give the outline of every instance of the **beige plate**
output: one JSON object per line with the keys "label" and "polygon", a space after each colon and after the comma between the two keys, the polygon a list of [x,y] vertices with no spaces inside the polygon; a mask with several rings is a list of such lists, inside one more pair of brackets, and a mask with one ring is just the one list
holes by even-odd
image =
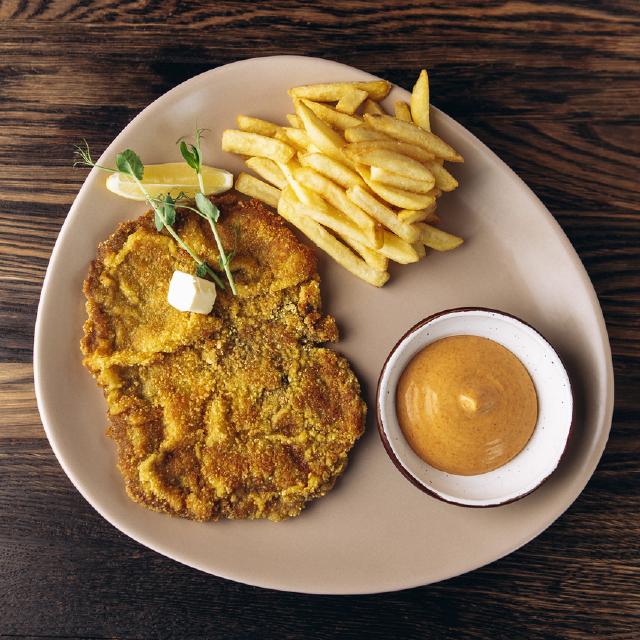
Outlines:
{"label": "beige plate", "polygon": [[[98,242],[108,237],[118,222],[141,214],[145,206],[120,199],[105,190],[105,176],[92,171],[73,204],[54,249],[44,285],[37,319],[34,362],[37,399],[47,435],[60,463],[79,491],[108,521],[139,542],[181,562],[229,579],[284,590],[339,594],[389,591],[438,581],[484,565],[520,547],[544,530],[574,501],[590,477],[602,453],[610,428],[613,392],[611,357],[604,323],[594,290],[573,248],[551,215],[521,180],[475,137],[441,112],[433,111],[433,128],[465,156],[465,164],[451,167],[462,188],[441,198],[444,227],[467,238],[464,247],[449,254],[431,254],[422,263],[393,270],[391,282],[379,291],[325,260],[321,266],[325,306],[337,319],[344,338],[337,347],[350,359],[363,384],[370,411],[368,431],[354,451],[351,465],[332,493],[311,505],[299,518],[282,523],[241,521],[201,524],[154,513],[132,503],[124,493],[112,443],[105,436],[105,403],[91,376],[82,368],[78,344],[85,315],[81,285]],[[564,360],[574,387],[577,413],[575,435],[559,469],[541,489],[517,503],[493,509],[471,510],[450,505],[426,496],[403,479],[385,453],[374,426],[375,385],[386,356],[399,337],[418,320],[442,309],[465,306],[493,307],[517,315],[542,332]],[[367,73],[322,59],[287,56],[247,60],[215,69],[189,80],[154,102],[130,123],[106,150],[101,162],[112,165],[116,152],[130,146],[149,164],[179,160],[175,140],[193,131],[195,124],[210,128],[204,149],[206,163],[237,171],[242,167],[239,160],[218,150],[221,130],[234,126],[238,112],[280,121],[292,109],[285,89],[300,83],[371,78]],[[405,91],[395,88],[386,104],[409,97]]]}

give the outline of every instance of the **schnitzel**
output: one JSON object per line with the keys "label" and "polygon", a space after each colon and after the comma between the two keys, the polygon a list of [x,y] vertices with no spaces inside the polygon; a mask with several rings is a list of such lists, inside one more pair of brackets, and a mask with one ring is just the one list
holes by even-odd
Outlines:
{"label": "schnitzel", "polygon": [[[168,285],[174,270],[193,272],[193,260],[165,233],[156,232],[152,212],[120,225],[111,237],[101,244],[84,285],[88,315],[81,344],[85,364],[104,391],[110,424],[107,434],[116,441],[119,465],[130,498],[152,509],[196,520],[217,520],[221,518],[267,518],[278,521],[299,514],[307,502],[328,492],[347,464],[347,454],[363,432],[366,407],[361,398],[359,384],[346,359],[320,344],[339,339],[334,318],[322,314],[316,260],[311,248],[301,244],[281,220],[256,200],[244,201],[232,193],[212,199],[221,212],[218,228],[226,251],[236,250],[231,265],[239,295],[220,290],[210,315],[177,311],[167,303]],[[218,252],[208,223],[194,213],[179,208],[174,229],[210,265],[218,265]]]}

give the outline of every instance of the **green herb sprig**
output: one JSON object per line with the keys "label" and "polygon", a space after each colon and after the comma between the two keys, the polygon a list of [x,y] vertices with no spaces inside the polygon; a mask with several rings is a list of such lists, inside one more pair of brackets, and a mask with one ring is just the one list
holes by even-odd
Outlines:
{"label": "green herb sprig", "polygon": [[234,278],[230,268],[230,264],[235,251],[227,254],[223,246],[217,227],[220,211],[206,196],[202,171],[202,161],[201,142],[203,129],[197,129],[195,133],[195,144],[189,144],[183,139],[178,141],[180,151],[187,164],[196,172],[200,191],[195,194],[196,212],[208,221],[218,248],[220,267],[224,270],[233,295],[237,294]]}
{"label": "green herb sprig", "polygon": [[127,149],[116,156],[116,169],[97,164],[92,157],[88,144],[85,139],[82,145],[77,145],[75,149],[76,160],[74,166],[82,166],[95,167],[103,171],[111,173],[118,173],[128,176],[133,179],[154,211],[154,220],[157,231],[166,229],[180,247],[185,250],[196,263],[196,273],[200,278],[209,275],[219,288],[225,289],[225,285],[215,271],[186,244],[173,227],[176,217],[176,201],[169,194],[159,197],[151,196],[141,181],[144,174],[144,166],[138,155],[132,149]]}

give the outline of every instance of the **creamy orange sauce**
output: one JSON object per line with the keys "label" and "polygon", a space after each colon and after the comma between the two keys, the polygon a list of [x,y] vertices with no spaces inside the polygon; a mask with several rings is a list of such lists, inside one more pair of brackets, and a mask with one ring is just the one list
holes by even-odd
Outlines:
{"label": "creamy orange sauce", "polygon": [[400,377],[396,397],[396,409],[401,429],[414,451],[429,464],[441,470],[458,475],[477,475],[493,470],[505,464],[522,450],[532,435],[536,424],[538,411],[536,390],[527,369],[513,353],[494,341],[477,336],[463,335],[444,338],[429,345],[414,356]]}

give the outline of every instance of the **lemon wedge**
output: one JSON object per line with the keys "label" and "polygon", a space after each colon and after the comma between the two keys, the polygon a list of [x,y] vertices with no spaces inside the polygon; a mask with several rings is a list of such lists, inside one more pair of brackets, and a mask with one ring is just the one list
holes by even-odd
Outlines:
{"label": "lemon wedge", "polygon": [[[193,197],[200,189],[195,171],[185,163],[166,163],[153,165],[145,165],[143,178],[141,181],[150,196],[154,197],[168,193],[174,198],[183,193],[189,197]],[[206,195],[218,194],[229,190],[233,184],[233,174],[221,169],[203,165],[201,170],[204,184],[204,191]],[[117,173],[113,173],[107,178],[106,185],[109,190],[118,195],[129,199],[142,201],[146,199],[139,187],[131,177]]]}

